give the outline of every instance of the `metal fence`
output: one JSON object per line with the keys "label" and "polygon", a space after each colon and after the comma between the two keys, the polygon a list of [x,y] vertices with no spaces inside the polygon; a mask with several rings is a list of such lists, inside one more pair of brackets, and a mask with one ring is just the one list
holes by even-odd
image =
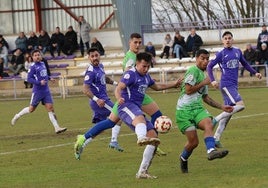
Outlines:
{"label": "metal fence", "polygon": [[148,33],[169,32],[173,32],[179,29],[181,31],[187,31],[191,28],[195,28],[199,30],[208,30],[213,29],[213,30],[217,29],[219,30],[223,29],[240,28],[255,27],[259,27],[265,23],[266,22],[262,21],[266,19],[263,17],[258,17],[254,18],[249,18],[233,19],[229,19],[209,20],[199,21],[187,22],[173,23],[155,24],[145,25],[141,25],[141,29],[142,33]]}

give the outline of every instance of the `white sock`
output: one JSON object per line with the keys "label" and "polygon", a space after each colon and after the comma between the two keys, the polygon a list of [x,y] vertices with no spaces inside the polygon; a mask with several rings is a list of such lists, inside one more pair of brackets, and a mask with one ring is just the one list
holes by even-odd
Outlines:
{"label": "white sock", "polygon": [[146,137],[147,132],[147,128],[145,124],[143,123],[138,123],[135,127],[135,132],[137,136],[138,140],[142,138]]}
{"label": "white sock", "polygon": [[56,116],[54,112],[48,112],[49,118],[55,129],[59,128],[59,127]]}
{"label": "white sock", "polygon": [[155,149],[156,149],[156,147],[152,145],[147,145],[145,148],[143,155],[143,157],[138,173],[140,173],[148,171],[149,167],[151,164],[151,162],[153,158]]}
{"label": "white sock", "polygon": [[117,125],[115,125],[112,129],[112,135],[111,142],[117,142],[117,139],[120,132],[121,126]]}
{"label": "white sock", "polygon": [[86,139],[82,146],[82,148],[84,148],[94,139],[91,137],[87,139]]}
{"label": "white sock", "polygon": [[219,124],[216,131],[215,132],[214,137],[216,141],[220,141],[220,138],[227,124],[231,118],[231,116],[224,118],[219,121]]}
{"label": "white sock", "polygon": [[222,113],[215,117],[215,120],[218,122],[222,119],[227,117],[233,115],[233,114],[243,110],[245,107],[244,105],[237,105],[233,106],[234,108],[232,112],[230,113],[226,112],[222,112]]}
{"label": "white sock", "polygon": [[30,107],[26,107],[24,108],[17,114],[19,118],[24,115],[30,113],[29,108]]}

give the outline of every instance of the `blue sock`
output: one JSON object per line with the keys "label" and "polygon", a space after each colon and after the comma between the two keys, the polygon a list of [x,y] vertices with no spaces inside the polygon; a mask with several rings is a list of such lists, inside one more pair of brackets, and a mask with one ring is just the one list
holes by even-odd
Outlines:
{"label": "blue sock", "polygon": [[215,148],[215,139],[212,137],[206,137],[204,140],[207,150],[209,150]]}
{"label": "blue sock", "polygon": [[155,122],[158,117],[162,116],[162,114],[160,110],[158,110],[158,111],[154,113],[151,117],[151,123],[154,125]]}
{"label": "blue sock", "polygon": [[110,120],[111,119],[108,119],[101,121],[96,124],[86,132],[84,136],[85,136],[86,140],[87,139],[91,137],[94,137],[101,133],[103,131],[107,129],[113,128],[114,127],[116,123]]}
{"label": "blue sock", "polygon": [[184,148],[183,152],[181,153],[181,157],[186,160],[189,158],[192,153],[192,151],[188,152],[190,151],[188,151]]}

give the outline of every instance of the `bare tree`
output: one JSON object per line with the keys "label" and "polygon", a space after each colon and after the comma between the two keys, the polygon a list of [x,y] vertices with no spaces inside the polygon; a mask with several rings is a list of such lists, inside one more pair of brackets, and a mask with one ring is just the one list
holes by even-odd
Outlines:
{"label": "bare tree", "polygon": [[176,24],[182,28],[188,27],[190,22],[194,26],[205,28],[212,28],[216,26],[214,25],[220,24],[224,27],[241,27],[246,25],[253,26],[248,23],[260,24],[265,22],[264,18],[268,9],[268,0],[186,0],[152,0],[153,10],[154,16],[158,18],[158,22],[166,25],[170,23]]}

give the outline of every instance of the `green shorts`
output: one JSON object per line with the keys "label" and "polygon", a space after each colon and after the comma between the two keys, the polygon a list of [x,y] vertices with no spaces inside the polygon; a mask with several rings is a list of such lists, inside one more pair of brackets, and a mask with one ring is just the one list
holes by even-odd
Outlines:
{"label": "green shorts", "polygon": [[117,100],[114,104],[114,105],[112,109],[112,113],[117,116],[118,116],[118,102]]}
{"label": "green shorts", "polygon": [[197,128],[198,128],[198,123],[202,120],[209,117],[210,118],[214,117],[207,111],[207,110],[203,108],[198,108],[200,109],[188,110],[176,110],[176,122],[178,127],[183,134],[184,134],[187,129],[188,128],[194,126]]}
{"label": "green shorts", "polygon": [[[155,101],[149,96],[150,95],[145,94],[142,104],[142,105],[146,105],[151,103]],[[118,116],[118,104],[117,100],[114,104],[113,108],[112,109],[112,113],[117,116]]]}
{"label": "green shorts", "polygon": [[149,96],[150,95],[145,94],[142,104],[143,105],[147,105],[155,101]]}

